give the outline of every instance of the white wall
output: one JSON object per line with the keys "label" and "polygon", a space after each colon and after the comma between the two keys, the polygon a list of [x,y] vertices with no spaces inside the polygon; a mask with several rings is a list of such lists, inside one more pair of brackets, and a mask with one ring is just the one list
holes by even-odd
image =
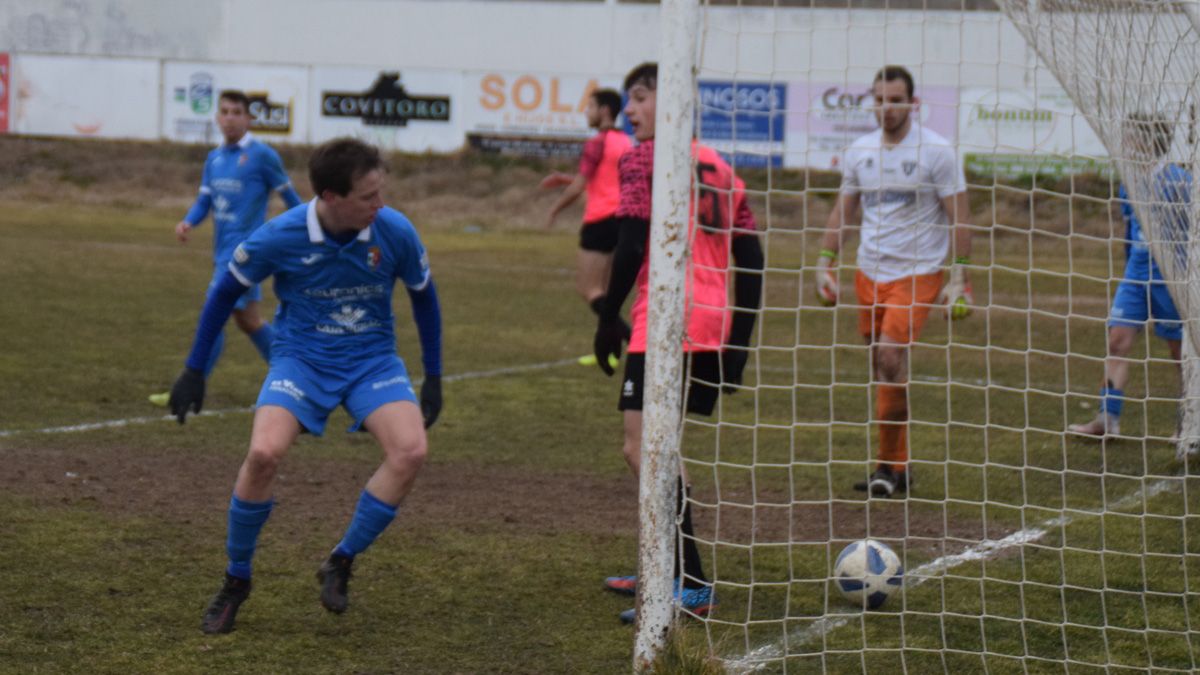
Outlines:
{"label": "white wall", "polygon": [[[350,65],[428,69],[522,71],[563,74],[623,73],[638,62],[658,58],[658,7],[654,5],[571,2],[507,2],[472,0],[0,0],[0,51],[302,65]],[[868,79],[881,63],[924,63],[918,74],[925,84],[965,86],[1027,86],[1036,60],[1014,28],[999,13],[737,8],[717,8],[708,11],[704,70],[714,74],[737,74],[747,79],[775,72],[778,78],[857,82]]]}
{"label": "white wall", "polygon": [[[272,139],[317,142],[337,133],[355,133],[395,149],[443,151],[459,147],[469,135],[578,138],[588,132],[576,99],[591,85],[613,86],[632,65],[657,58],[658,6],[638,4],[443,0],[0,0],[0,52],[14,52],[13,80],[15,132],[56,133],[59,128],[100,129],[99,135],[205,140],[177,132],[188,124],[182,82],[201,72],[212,76],[215,88],[235,87],[268,93],[277,110],[290,105],[291,126]],[[709,80],[767,83],[788,88],[786,137],[764,145],[788,165],[830,168],[842,142],[873,123],[863,111],[826,108],[822,91],[861,97],[880,64],[897,62],[911,67],[927,99],[924,117],[941,132],[963,141],[962,152],[1025,154],[1035,152],[1103,154],[1071,105],[1061,106],[1062,93],[1017,32],[999,13],[745,8],[711,8],[704,17],[702,77]],[[322,93],[328,89],[363,92],[386,73],[397,73],[408,94],[451,98],[450,119],[392,125],[335,118],[321,112]],[[130,103],[140,117],[127,121],[113,101],[129,98],[133,64],[160,63],[154,101]],[[1053,114],[1028,123],[1002,116],[969,113],[987,106],[1051,106]],[[111,67],[110,79],[120,82],[119,97],[103,95],[104,63]],[[523,81],[530,106],[514,106],[512,86]],[[158,125],[143,125],[152,108]],[[506,91],[505,101],[497,107],[496,90]],[[143,90],[147,75],[140,69],[136,78]],[[73,118],[48,125],[54,115]],[[56,107],[37,107],[53,98]]]}

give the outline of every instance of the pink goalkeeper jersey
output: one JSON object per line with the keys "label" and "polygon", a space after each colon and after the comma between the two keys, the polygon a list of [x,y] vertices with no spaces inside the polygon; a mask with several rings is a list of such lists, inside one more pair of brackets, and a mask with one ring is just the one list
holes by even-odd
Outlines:
{"label": "pink goalkeeper jersey", "polygon": [[618,177],[618,162],[623,153],[630,148],[632,144],[627,134],[614,129],[598,133],[586,143],[579,163],[579,173],[587,179],[587,198],[584,216],[584,224],[597,222],[610,217],[616,212],[619,203],[620,193]]}
{"label": "pink goalkeeper jersey", "polygon": [[[757,225],[745,199],[743,183],[715,150],[694,142],[693,151],[700,188],[692,203],[689,231],[690,257],[688,261],[685,292],[687,333],[683,348],[687,352],[721,350],[730,327],[730,310],[727,296],[730,256],[730,236],[735,230],[754,231]],[[650,220],[653,167],[653,139],[641,143],[624,154],[620,161],[620,204],[616,216]],[[648,303],[649,253],[648,249],[637,278],[637,296],[631,310],[632,334],[628,353],[646,353]]]}

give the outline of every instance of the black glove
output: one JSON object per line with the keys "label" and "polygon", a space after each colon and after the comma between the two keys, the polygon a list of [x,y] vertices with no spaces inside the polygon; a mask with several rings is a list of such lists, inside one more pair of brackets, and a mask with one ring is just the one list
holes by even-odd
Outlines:
{"label": "black glove", "polygon": [[612,376],[615,372],[609,361],[610,355],[619,359],[622,351],[622,342],[627,334],[628,327],[619,317],[615,319],[606,319],[601,317],[594,338],[594,354],[597,360],[597,364],[606,375]]}
{"label": "black glove", "polygon": [[195,414],[200,413],[205,393],[205,376],[200,372],[186,367],[176,380],[171,389],[168,406],[172,414],[176,416],[180,425],[184,424],[187,412],[190,407]]}
{"label": "black glove", "polygon": [[421,388],[420,399],[421,412],[424,418],[424,425],[426,429],[430,428],[436,421],[440,413],[443,403],[440,375],[426,375]]}
{"label": "black glove", "polygon": [[723,391],[728,394],[736,393],[738,389],[734,386],[742,383],[743,372],[747,363],[749,352],[744,348],[726,347],[721,356]]}

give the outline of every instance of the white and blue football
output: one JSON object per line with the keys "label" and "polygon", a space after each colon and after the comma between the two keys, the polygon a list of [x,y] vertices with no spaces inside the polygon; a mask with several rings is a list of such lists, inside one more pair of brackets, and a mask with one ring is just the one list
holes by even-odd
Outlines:
{"label": "white and blue football", "polygon": [[897,554],[887,545],[875,540],[868,539],[853,542],[844,548],[836,560],[834,571],[835,582],[842,595],[854,605],[868,609],[876,609],[883,605],[889,597],[903,586],[903,567]]}

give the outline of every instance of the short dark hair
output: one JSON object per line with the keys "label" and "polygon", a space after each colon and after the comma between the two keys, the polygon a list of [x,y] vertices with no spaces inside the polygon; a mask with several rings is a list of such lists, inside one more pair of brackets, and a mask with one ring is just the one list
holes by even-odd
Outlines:
{"label": "short dark hair", "polygon": [[626,77],[623,85],[624,91],[628,92],[632,87],[640,84],[650,90],[656,90],[657,84],[657,63],[653,62],[645,62],[632,69]]}
{"label": "short dark hair", "polygon": [[886,65],[878,71],[873,81],[873,84],[882,81],[891,81],[900,80],[905,81],[908,99],[912,99],[914,92],[914,80],[912,75],[905,67],[897,65]]}
{"label": "short dark hair", "polygon": [[620,94],[612,89],[605,88],[594,91],[592,97],[599,108],[606,108],[610,111],[611,115],[614,120],[619,116],[622,106],[622,99]]}
{"label": "short dark hair", "polygon": [[345,137],[331,140],[315,148],[309,160],[309,176],[313,192],[319,197],[325,190],[330,190],[339,195],[346,196],[352,189],[355,181],[371,171],[387,169],[385,163],[377,147],[354,138]]}
{"label": "short dark hair", "polygon": [[1139,139],[1156,158],[1167,154],[1172,146],[1174,129],[1172,123],[1162,115],[1142,112],[1132,112],[1127,117],[1127,129],[1134,131],[1139,135]]}
{"label": "short dark hair", "polygon": [[217,101],[225,100],[234,103],[240,104],[245,112],[249,113],[249,108],[250,102],[249,98],[243,91],[234,89],[221,90]]}

